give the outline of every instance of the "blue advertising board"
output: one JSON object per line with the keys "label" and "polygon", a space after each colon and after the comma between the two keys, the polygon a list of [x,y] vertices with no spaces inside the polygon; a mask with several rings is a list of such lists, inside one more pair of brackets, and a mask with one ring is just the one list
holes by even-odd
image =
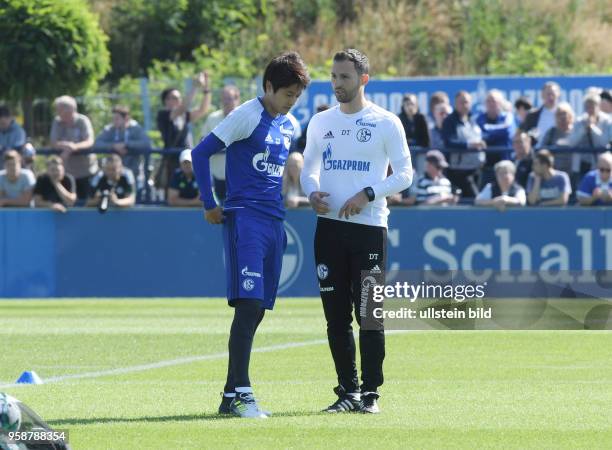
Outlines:
{"label": "blue advertising board", "polygon": [[[96,210],[75,210],[62,214],[39,210],[0,210],[0,297],[26,298],[35,297],[135,297],[225,296],[225,275],[221,228],[206,224],[199,210],[142,208],[128,211],[110,211],[102,217]],[[577,208],[517,209],[500,213],[494,210],[472,208],[392,209],[388,237],[388,279],[392,281],[395,271],[417,269],[612,270],[612,210],[597,208]],[[288,247],[284,257],[280,288],[280,296],[317,296],[318,292],[313,253],[313,240],[316,218],[310,210],[296,210],[288,212],[286,224]]]}
{"label": "blue advertising board", "polygon": [[[612,88],[612,75],[593,76],[510,77],[486,76],[437,78],[439,77],[382,80],[372,79],[366,87],[366,95],[371,101],[392,112],[400,113],[403,94],[409,91],[417,96],[420,112],[428,113],[428,100],[434,91],[445,91],[452,100],[457,91],[464,90],[470,92],[477,107],[483,105],[488,89],[498,89],[504,93],[506,99],[513,103],[517,98],[524,96],[531,100],[533,106],[539,106],[541,102],[540,91],[545,81],[555,81],[561,86],[561,99],[570,103],[575,112],[579,114],[583,112],[583,96],[589,87]],[[337,103],[329,81],[313,81],[300,98],[298,103],[292,112],[304,126],[318,106],[324,104],[333,105]]]}

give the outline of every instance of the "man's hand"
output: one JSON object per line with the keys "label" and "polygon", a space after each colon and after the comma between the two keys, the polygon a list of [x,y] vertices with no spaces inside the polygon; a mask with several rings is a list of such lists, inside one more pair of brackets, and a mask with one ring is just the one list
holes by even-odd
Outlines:
{"label": "man's hand", "polygon": [[59,203],[53,203],[51,206],[51,210],[61,213],[66,213],[67,211],[66,207],[63,204]]}
{"label": "man's hand", "polygon": [[479,140],[481,141],[478,141],[472,142],[468,144],[468,148],[482,150],[486,149],[487,146],[485,141]]}
{"label": "man's hand", "polygon": [[504,196],[501,195],[493,199],[493,205],[497,210],[501,212],[505,211],[507,204],[506,200]]}
{"label": "man's hand", "polygon": [[369,200],[363,189],[356,194],[347,200],[341,208],[338,215],[341,219],[343,215],[347,219],[353,215],[359,214],[363,208],[369,201]]}
{"label": "man's hand", "polygon": [[123,143],[116,143],[112,145],[112,149],[118,153],[122,156],[125,156],[127,153],[127,148],[125,144]]}
{"label": "man's hand", "polygon": [[602,198],[602,190],[599,188],[595,188],[592,193],[592,197],[595,199],[599,199]]}
{"label": "man's hand", "polygon": [[309,201],[314,211],[318,214],[325,215],[330,211],[329,204],[323,200],[324,197],[328,197],[330,194],[326,192],[317,191],[310,193]]}
{"label": "man's hand", "polygon": [[110,204],[116,205],[117,203],[118,198],[114,190],[111,190],[109,194],[109,201],[112,203]]}
{"label": "man's hand", "polygon": [[218,206],[213,209],[207,210],[205,212],[205,218],[208,223],[213,224],[222,224],[224,219],[223,216],[223,212],[222,207]]}

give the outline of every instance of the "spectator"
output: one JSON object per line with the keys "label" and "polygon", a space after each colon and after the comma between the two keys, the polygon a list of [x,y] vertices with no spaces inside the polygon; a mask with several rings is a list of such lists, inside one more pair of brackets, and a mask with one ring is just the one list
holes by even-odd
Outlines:
{"label": "spectator", "polygon": [[433,116],[435,109],[438,104],[443,103],[450,106],[450,101],[448,96],[446,92],[442,91],[437,91],[431,94],[429,99],[427,119],[429,123],[428,124],[429,128],[433,127],[435,122],[434,121],[434,116]]}
{"label": "spectator", "polygon": [[[569,138],[569,144],[572,147],[585,148],[598,148],[607,147],[612,140],[612,122],[608,116],[600,110],[600,106],[601,100],[599,94],[591,93],[585,96],[584,101],[584,108],[585,112],[580,120],[577,121]],[[594,154],[581,152],[582,153],[574,153],[572,157],[572,173],[578,173],[581,177],[589,171],[590,171],[595,162],[595,158]]]}
{"label": "spectator", "polygon": [[282,194],[287,208],[295,208],[309,205],[309,202],[301,187],[300,180],[300,176],[303,168],[304,160],[302,153],[298,152],[291,152],[287,158],[285,170],[283,178]]}
{"label": "spectator", "polygon": [[135,205],[135,182],[134,177],[131,171],[123,167],[121,157],[117,154],[112,154],[105,158],[103,171],[97,174],[92,181],[92,187],[93,193],[92,197],[88,202],[88,206],[99,206],[101,201],[105,195],[108,195],[109,204],[122,208],[127,208]]}
{"label": "spectator", "polygon": [[20,151],[26,143],[26,134],[23,128],[15,121],[9,108],[4,105],[0,105],[0,171],[3,167],[3,161],[2,154],[9,149]]}
{"label": "spectator", "polygon": [[[206,114],[210,107],[211,98],[210,81],[207,72],[201,72],[194,78],[192,86],[184,102],[179,90],[173,87],[165,89],[161,94],[161,100],[164,108],[157,112],[157,127],[161,134],[165,149],[192,148],[193,142],[190,124],[198,120]],[[179,164],[177,154],[163,156],[161,166],[156,176],[157,186],[165,189]],[[189,110],[196,93],[196,88],[201,88],[203,92],[202,102],[197,110]]]}
{"label": "spectator", "polygon": [[541,93],[543,104],[541,107],[528,113],[524,121],[521,126],[522,130],[527,131],[534,141],[539,144],[545,134],[555,123],[555,113],[561,92],[559,85],[555,82],[546,82],[543,87]]}
{"label": "spectator", "polygon": [[96,139],[94,145],[94,149],[99,150],[111,150],[116,152],[122,157],[124,166],[131,170],[136,180],[140,180],[144,184],[143,152],[151,149],[151,143],[144,129],[134,120],[130,116],[130,110],[127,106],[117,105],[112,110],[112,123],[107,125],[104,130]]}
{"label": "spectator", "polygon": [[35,178],[33,173],[27,169],[22,169],[21,164],[21,156],[16,150],[8,150],[3,154],[4,164],[4,170],[0,170],[0,207],[11,207],[30,206],[32,198],[32,193],[35,183]]}
{"label": "spectator", "polygon": [[442,135],[442,125],[444,120],[452,111],[452,109],[448,103],[439,103],[434,107],[433,114],[433,121],[432,125],[429,130],[431,142],[430,143],[431,147],[435,149],[444,149],[444,141]]}
{"label": "spectator", "polygon": [[[555,114],[555,125],[548,130],[543,137],[542,142],[542,147],[548,147],[552,146],[561,147],[569,147],[569,139],[574,123],[574,113],[568,102],[562,102],[558,104]],[[572,170],[572,156],[570,152],[564,153],[559,152],[555,154],[555,169],[570,173]]]}
{"label": "spectator", "polygon": [[611,90],[603,90],[600,95],[601,102],[600,105],[601,111],[607,114],[612,120],[612,95],[610,91]]}
{"label": "spectator", "polygon": [[493,206],[499,211],[505,211],[506,207],[519,206],[525,206],[526,202],[526,196],[525,191],[515,180],[516,169],[514,165],[511,161],[504,160],[496,163],[494,167],[496,179],[492,182],[487,184],[484,188],[478,195],[474,203],[479,206]]}
{"label": "spectator", "polygon": [[524,122],[527,115],[532,108],[532,105],[528,98],[524,97],[521,97],[516,100],[514,104],[515,112],[515,123],[517,127],[520,127]]}
{"label": "spectator", "polygon": [[34,190],[34,203],[36,207],[49,207],[55,211],[65,213],[68,207],[74,205],[77,199],[76,190],[76,184],[74,178],[71,174],[66,174],[62,159],[60,157],[53,155],[46,160],[47,172],[41,175],[37,178]]}
{"label": "spectator", "polygon": [[518,130],[513,139],[514,161],[516,167],[515,176],[517,183],[524,188],[526,188],[529,176],[532,170],[533,159],[532,154],[532,141],[530,137],[525,131]]}
{"label": "spectator", "polygon": [[201,207],[202,203],[199,197],[199,188],[193,172],[191,153],[191,149],[185,149],[180,153],[179,160],[180,168],[175,172],[170,184],[168,191],[168,205],[176,207]]}
{"label": "spectator", "polygon": [[[236,108],[240,105],[240,90],[235,86],[229,85],[224,87],[221,93],[221,98],[222,108],[211,113],[207,118],[202,128],[202,138],[204,138],[228,115]],[[223,203],[226,193],[225,176],[225,158],[227,157],[224,150],[210,157],[210,167],[213,180],[213,188],[218,200]]]}
{"label": "spectator", "polygon": [[543,149],[536,153],[533,165],[533,171],[529,176],[527,188],[528,196],[528,201],[530,205],[546,206],[563,206],[567,205],[569,197],[572,191],[570,181],[567,173],[555,170],[554,168],[554,158],[552,154],[549,150]]}
{"label": "spectator", "polygon": [[426,147],[430,147],[430,141],[427,122],[425,116],[418,111],[417,95],[411,93],[407,93],[403,95],[402,109],[398,116],[403,126],[408,144],[413,146]]}
{"label": "spectator", "polygon": [[92,126],[88,117],[77,112],[77,104],[75,98],[68,96],[62,96],[55,99],[54,103],[57,114],[52,124],[50,135],[51,146],[62,151],[61,156],[65,164],[66,171],[75,177],[77,196],[79,200],[85,200],[89,192],[91,178],[98,170],[98,163],[96,155],[92,153],[83,154],[83,151],[91,149],[94,142],[94,135]]}
{"label": "spectator", "polygon": [[476,184],[475,177],[485,159],[485,155],[482,150],[486,148],[486,143],[482,140],[480,127],[470,120],[471,96],[467,91],[459,91],[455,97],[455,109],[443,122],[442,133],[446,149],[454,150],[450,153],[450,163],[448,174],[451,183],[461,189],[464,197],[469,198],[474,198],[478,191]]}
{"label": "spectator", "polygon": [[[512,145],[512,138],[515,133],[515,121],[512,113],[503,110],[505,100],[501,91],[494,89],[488,92],[485,101],[485,111],[477,117],[476,122],[482,132],[482,138],[489,147],[499,147],[510,148]],[[502,153],[498,152],[488,152],[486,155],[486,165],[492,168],[498,161],[509,158],[507,152]]]}
{"label": "spectator", "polygon": [[456,204],[458,200],[458,196],[453,193],[453,188],[449,179],[444,176],[443,172],[448,166],[447,162],[443,154],[438,150],[431,150],[426,153],[425,160],[425,175],[419,178],[417,182],[408,189],[389,198],[390,204],[403,205],[407,206],[416,204],[421,205],[449,205]]}
{"label": "spectator", "polygon": [[[306,145],[308,123],[307,123],[299,138],[297,140],[297,150],[301,153],[303,153]],[[322,112],[330,108],[328,104],[321,104],[316,107],[316,113]]]}
{"label": "spectator", "polygon": [[611,176],[612,164],[612,154],[609,152],[605,152],[599,155],[598,160],[597,169],[589,172],[585,176],[581,181],[577,193],[577,198],[580,204],[584,206],[599,206],[612,204],[612,180]]}

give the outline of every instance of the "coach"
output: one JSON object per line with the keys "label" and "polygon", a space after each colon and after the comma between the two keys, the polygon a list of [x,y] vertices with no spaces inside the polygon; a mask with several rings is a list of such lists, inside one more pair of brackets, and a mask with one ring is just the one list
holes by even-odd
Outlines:
{"label": "coach", "polygon": [[[315,239],[315,258],[321,296],[327,324],[328,339],[338,378],[339,386],[334,389],[338,399],[324,411],[333,413],[349,411],[378,412],[378,388],[383,382],[383,362],[385,354],[384,327],[379,320],[373,321],[368,299],[371,280],[383,283],[386,260],[387,218],[389,212],[385,200],[387,196],[403,191],[411,185],[413,175],[410,155],[403,127],[397,116],[367,101],[363,91],[369,79],[369,63],[367,57],[357,50],[351,49],[336,53],[332,68],[332,85],[339,105],[315,115],[308,126],[304,168],[301,177],[302,187],[318,217]],[[359,337],[363,385],[359,386],[355,360],[356,349],[351,326],[353,309],[360,328]],[[387,178],[389,162],[394,173]],[[362,283],[362,270],[365,276]]]}

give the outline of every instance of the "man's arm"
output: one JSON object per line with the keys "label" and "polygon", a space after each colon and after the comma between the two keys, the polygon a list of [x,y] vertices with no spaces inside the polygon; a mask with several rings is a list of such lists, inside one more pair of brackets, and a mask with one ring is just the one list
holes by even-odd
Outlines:
{"label": "man's arm", "polygon": [[201,200],[196,197],[192,199],[187,199],[181,198],[179,194],[179,190],[172,188],[168,188],[168,205],[175,207],[199,207],[201,204]]}
{"label": "man's arm", "polygon": [[197,85],[202,87],[203,93],[202,100],[198,109],[191,111],[190,116],[191,121],[195,122],[207,114],[210,108],[211,104],[211,97],[210,82],[209,77],[207,72],[201,72],[196,79]]}
{"label": "man's arm", "polygon": [[74,180],[72,178],[71,183],[73,189],[69,190],[64,187],[60,181],[52,181],[53,186],[61,200],[69,206],[73,206],[77,199],[76,189]]}
{"label": "man's arm", "polygon": [[210,168],[210,164],[209,157],[226,147],[225,143],[212,132],[206,137],[192,150],[192,157],[193,169],[200,191],[200,199],[203,203],[206,210],[210,210],[214,209],[218,206],[214,198],[211,181]]}
{"label": "man's arm", "polygon": [[542,206],[564,206],[568,203],[569,195],[568,193],[564,192],[558,197],[556,199],[544,201],[539,204]]}
{"label": "man's arm", "polygon": [[399,118],[394,116],[388,131],[385,135],[385,150],[389,159],[393,173],[385,179],[378,183],[372,186],[375,194],[375,199],[377,199],[401,192],[409,188],[413,180],[413,171],[411,157],[403,127]]}
{"label": "man's arm", "polygon": [[150,149],[151,147],[150,139],[144,129],[139,125],[135,125],[129,128],[129,133],[128,137],[127,146],[129,149],[144,150]]}
{"label": "man's arm", "polygon": [[32,198],[33,192],[33,187],[22,192],[19,197],[13,198],[6,198],[2,199],[2,206],[7,207],[15,206],[16,207],[30,206]]}
{"label": "man's arm", "polygon": [[535,205],[539,202],[540,198],[541,176],[534,176],[532,179],[528,180],[528,193],[527,200],[530,205]]}
{"label": "man's arm", "polygon": [[320,192],[320,179],[321,159],[323,151],[322,145],[319,145],[317,138],[318,120],[316,115],[311,120],[307,128],[306,145],[304,152],[304,165],[300,177],[300,182],[303,190],[313,210],[318,214],[325,215],[330,211],[329,204],[323,199],[331,194],[324,192]]}

